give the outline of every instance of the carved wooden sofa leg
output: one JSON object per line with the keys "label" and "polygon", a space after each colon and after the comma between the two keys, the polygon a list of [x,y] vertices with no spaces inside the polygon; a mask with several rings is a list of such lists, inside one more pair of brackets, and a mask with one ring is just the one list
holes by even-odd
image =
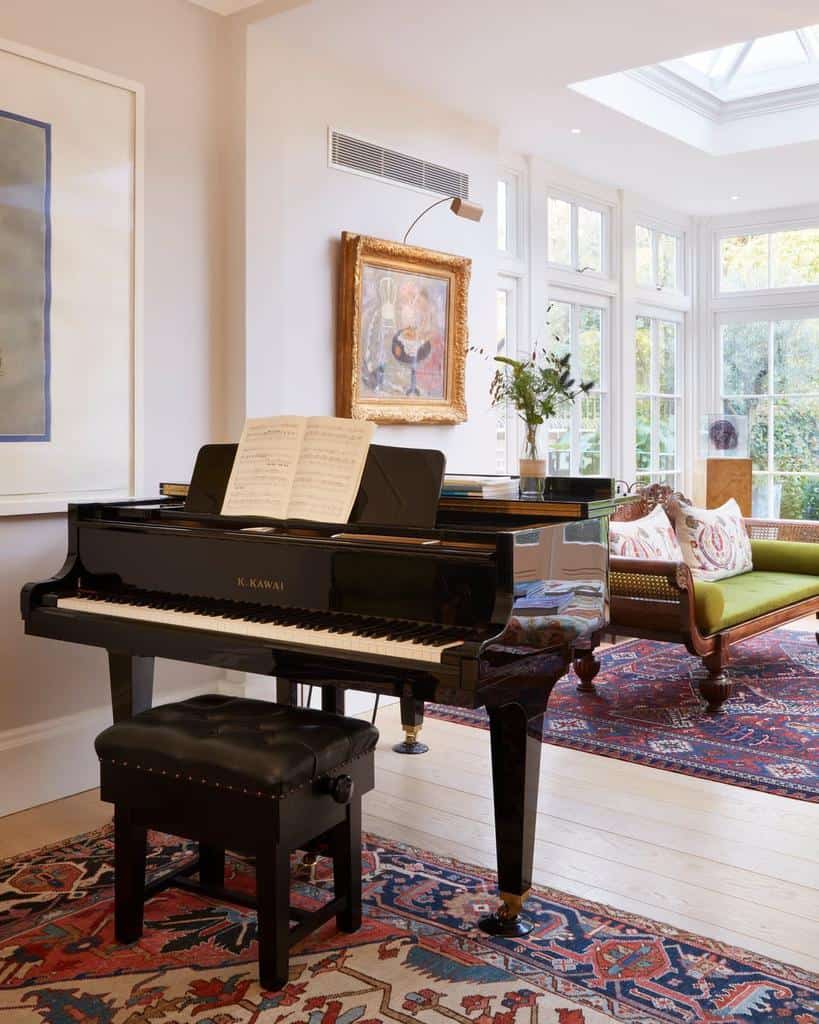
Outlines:
{"label": "carved wooden sofa leg", "polygon": [[700,682],[699,689],[707,704],[708,712],[716,712],[720,710],[721,706],[733,693],[734,685],[730,679],[726,670],[727,656],[725,652],[718,651],[712,654],[702,657],[702,661],[709,673],[708,678]]}
{"label": "carved wooden sofa leg", "polygon": [[596,690],[593,684],[594,679],[600,671],[601,663],[595,655],[594,648],[575,652],[576,656],[573,662],[574,669],[581,682],[576,687],[577,692],[583,694],[596,694]]}

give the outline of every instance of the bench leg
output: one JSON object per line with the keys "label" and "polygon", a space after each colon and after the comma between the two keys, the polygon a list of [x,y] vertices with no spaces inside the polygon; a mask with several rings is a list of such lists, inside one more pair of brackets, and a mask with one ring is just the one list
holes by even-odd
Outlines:
{"label": "bench leg", "polygon": [[199,843],[199,856],[200,860],[199,873],[200,881],[204,884],[216,887],[223,888],[225,879],[225,849]]}
{"label": "bench leg", "polygon": [[147,829],[132,824],[130,810],[116,805],[114,829],[115,851],[115,935],[118,942],[130,943],[139,939],[143,932],[145,875],[147,840]]}
{"label": "bench leg", "polygon": [[345,906],[336,914],[336,923],[339,930],[345,932],[355,932],[361,927],[362,917],[362,847],[361,824],[361,800],[358,796],[348,805],[345,821],[336,826],[332,833],[332,849],[335,897],[345,899]]}
{"label": "bench leg", "polygon": [[264,844],[258,848],[256,861],[259,970],[260,983],[263,988],[274,991],[282,989],[288,983],[289,965],[289,938],[290,852],[285,846],[278,844]]}
{"label": "bench leg", "polygon": [[713,654],[703,657],[702,661],[709,673],[708,678],[701,681],[699,685],[700,692],[707,703],[707,711],[712,712],[720,711],[721,705],[733,694],[734,686],[726,670],[727,657],[724,652],[719,651]]}

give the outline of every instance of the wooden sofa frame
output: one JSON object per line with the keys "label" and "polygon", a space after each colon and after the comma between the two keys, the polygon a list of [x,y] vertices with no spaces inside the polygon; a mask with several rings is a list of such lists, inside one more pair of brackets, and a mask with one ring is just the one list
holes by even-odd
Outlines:
{"label": "wooden sofa frame", "polygon": [[[710,711],[717,711],[732,692],[733,684],[727,672],[733,646],[742,641],[813,613],[819,618],[819,596],[805,599],[710,635],[701,634],[697,624],[692,574],[686,563],[611,556],[610,562],[610,634],[684,644],[688,651],[701,658],[709,676],[700,682],[699,689]],[[744,520],[751,539],[798,541],[819,543],[819,521],[749,519]],[[691,504],[684,496],[663,485],[653,484],[641,490],[639,501],[622,506],[612,518],[621,522],[641,518],[660,505],[667,511],[672,503]],[[579,653],[573,665],[580,680],[579,693],[595,693],[593,682],[600,669],[600,662],[593,649]]]}

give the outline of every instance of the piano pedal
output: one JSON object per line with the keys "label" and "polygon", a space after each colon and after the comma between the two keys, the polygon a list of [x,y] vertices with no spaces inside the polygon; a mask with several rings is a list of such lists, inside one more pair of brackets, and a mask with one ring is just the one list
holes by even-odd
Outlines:
{"label": "piano pedal", "polygon": [[413,755],[423,754],[429,751],[429,747],[425,744],[416,740],[422,726],[418,725],[416,726],[405,726],[405,740],[393,746],[393,751],[400,754]]}

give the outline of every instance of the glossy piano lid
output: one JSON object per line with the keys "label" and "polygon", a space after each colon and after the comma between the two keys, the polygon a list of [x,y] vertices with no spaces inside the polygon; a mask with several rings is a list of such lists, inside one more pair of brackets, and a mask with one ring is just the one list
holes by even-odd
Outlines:
{"label": "glossy piano lid", "polygon": [[[349,520],[353,524],[376,526],[397,526],[425,529],[434,528],[445,467],[445,457],[440,451],[377,445],[371,445],[354,507]],[[185,512],[219,514],[238,446],[234,444],[209,444],[201,448],[196,461],[185,505]]]}

